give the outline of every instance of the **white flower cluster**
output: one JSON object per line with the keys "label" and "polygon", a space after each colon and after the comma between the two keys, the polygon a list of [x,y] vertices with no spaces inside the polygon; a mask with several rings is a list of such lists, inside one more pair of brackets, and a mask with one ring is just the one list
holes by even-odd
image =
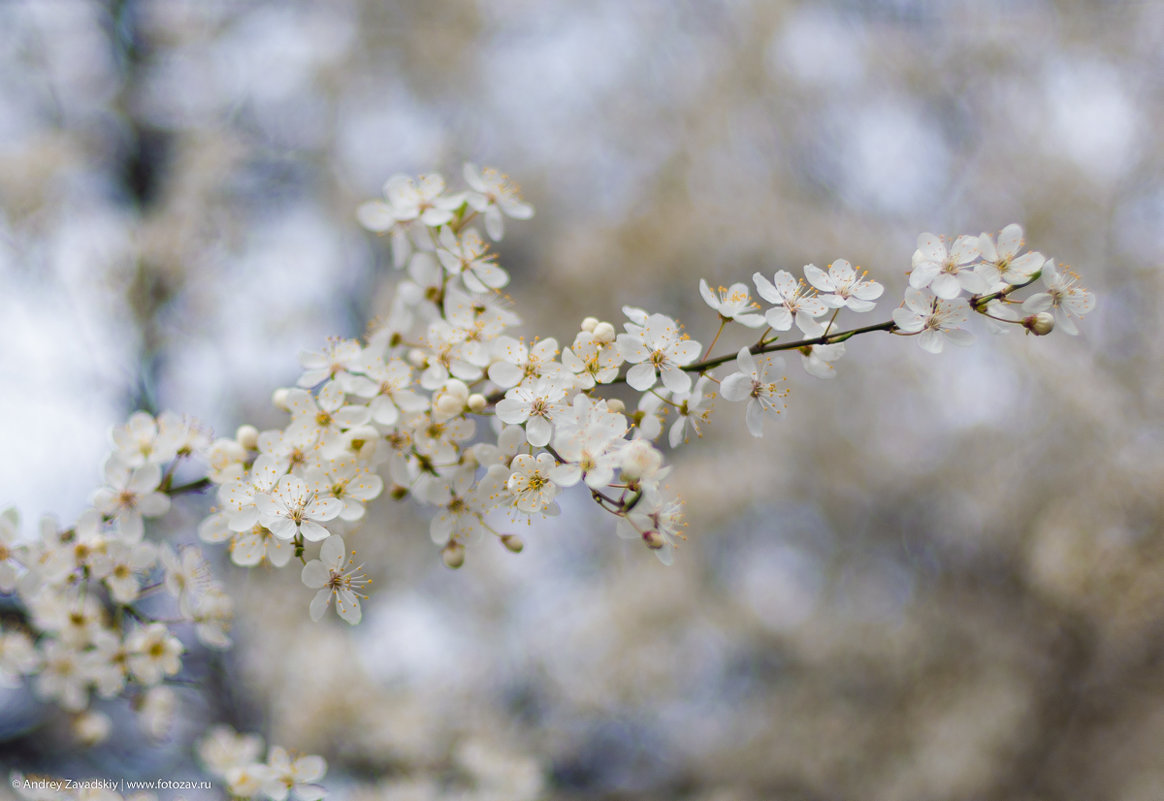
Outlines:
{"label": "white flower cluster", "polygon": [[[1077,276],[1069,272],[1060,272],[1052,260],[1035,251],[1023,253],[1023,230],[1015,223],[1003,228],[996,238],[989,234],[958,236],[949,247],[940,237],[927,233],[920,235],[912,263],[904,305],[893,312],[893,319],[899,333],[918,335],[919,344],[928,351],[939,354],[946,342],[958,345],[969,344],[974,337],[964,327],[971,311],[978,312],[997,322],[994,330],[1006,332],[1009,324],[1019,323],[1032,333],[1044,335],[1057,325],[1070,335],[1078,334],[1074,321],[1093,309],[1095,296],[1077,284]],[[1013,292],[1041,278],[1046,289],[1021,301],[1022,317],[1013,307],[1021,303],[1009,297]]]}
{"label": "white flower cluster", "polygon": [[249,799],[256,798],[282,801],[291,798],[301,801],[318,801],[326,796],[324,788],[317,784],[327,772],[326,760],[316,755],[292,755],[282,747],[271,745],[265,759],[261,758],[263,747],[263,739],[256,734],[240,734],[230,727],[225,725],[213,727],[199,742],[197,748],[199,758],[207,772],[225,782],[230,797],[236,799]]}
{"label": "white flower cluster", "polygon": [[[515,553],[524,546],[512,524],[558,514],[558,494],[578,484],[617,519],[616,533],[642,542],[668,565],[684,529],[682,504],[667,488],[662,435],[673,450],[709,423],[714,398],[744,405],[745,427],[760,438],[765,420],[781,414],[788,391],[777,351],[797,351],[808,374],[829,379],[852,336],[877,331],[912,336],[929,352],[970,339],[963,326],[972,311],[1042,336],[1057,324],[1074,333],[1073,321],[1093,307],[1093,296],[1039,253],[1022,251],[1022,230],[1013,224],[997,235],[959,236],[951,246],[930,233],[920,236],[903,303],[882,323],[844,330],[837,325],[840,312],[869,313],[885,289],[847,261],[753,276],[757,301],[743,282],[715,289],[702,280],[698,290],[720,323],[706,352],[673,317],[626,305],[620,331],[614,323],[587,316],[563,348],[555,336],[525,341],[509,333],[520,321],[501,291],[510,281],[489,244],[502,236],[504,218],[527,219],[534,213],[507,178],[494,170],[465,165],[466,190],[450,192],[440,175],[390,178],[382,199],[363,204],[357,215],[366,227],[390,237],[401,278],[388,313],[363,340],[339,340],[300,356],[304,369],[295,387],[277,390],[273,401],[290,416],[284,428],[260,432],[249,425],[208,445],[175,418],[136,415],[114,435],[117,451],[106,467],[107,486],[95,495],[93,512],[66,533],[49,524],[39,543],[10,563],[0,558],[0,592],[18,585],[37,621],[63,619],[57,595],[68,592],[68,620],[97,601],[77,585],[101,581],[111,604],[127,604],[137,597],[140,576],[160,562],[184,617],[195,622],[204,641],[222,645],[229,603],[216,587],[196,594],[198,555],[144,543],[143,520],[166,512],[171,472],[162,466],[185,454],[204,449],[219,506],[198,528],[202,541],[228,543],[232,561],[241,566],[298,564],[316,621],[332,606],[347,623],[359,623],[369,581],[351,549],[368,503],[384,492],[434,508],[429,532],[450,568],[462,565],[469,545],[491,537]],[[60,670],[42,672],[42,694],[81,710],[91,688],[114,693],[122,685],[87,666],[59,679]],[[106,647],[91,636],[60,633],[64,623],[38,624],[37,665],[58,657],[58,649],[82,662]],[[176,671],[176,656],[150,669],[124,659],[123,675],[147,686]],[[757,339],[717,356],[711,352],[728,326]],[[136,627],[124,647],[159,649],[142,638],[169,636],[152,624]],[[1047,289],[1019,302],[1013,294],[1041,277]],[[624,384],[638,394],[631,402],[608,394],[608,389]],[[16,655],[1,663],[27,673]]]}
{"label": "white flower cluster", "polygon": [[[211,577],[198,547],[175,547],[146,537],[145,519],[161,517],[170,509],[170,496],[183,490],[172,483],[178,463],[205,449],[209,439],[188,421],[167,413],[158,418],[139,412],[112,432],[113,450],[104,467],[105,484],[94,493],[93,504],[72,527],[63,527],[51,516],[41,520],[37,537],[24,539],[15,509],[0,514],[0,593],[17,595],[20,615],[0,621],[0,685],[14,686],[28,676],[35,695],[72,713],[77,738],[91,744],[107,738],[111,724],[106,714],[90,708],[93,698],[129,696],[144,728],[153,736],[163,736],[175,712],[176,697],[165,681],[179,673],[187,646],[176,632],[181,624],[192,625],[195,639],[212,648],[228,648],[232,600]],[[139,603],[159,594],[171,595],[175,609],[159,620],[156,603]]]}
{"label": "white flower cluster", "polygon": [[[361,205],[358,216],[367,228],[389,236],[402,277],[388,313],[364,341],[342,340],[302,356],[304,370],[295,388],[278,390],[274,401],[291,416],[285,428],[260,433],[247,426],[209,449],[220,507],[199,529],[203,541],[229,541],[232,561],[240,565],[303,563],[302,582],[315,592],[308,610],[318,620],[332,603],[343,620],[358,623],[368,581],[353,552],[346,549],[364,514],[364,505],[385,491],[435,508],[429,532],[450,567],[462,565],[468,545],[490,537],[516,553],[524,543],[507,529],[512,523],[558,514],[558,493],[580,483],[617,520],[616,532],[644,543],[668,564],[684,528],[681,502],[667,491],[661,435],[674,450],[709,421],[714,397],[745,404],[744,422],[753,436],[761,437],[765,419],[781,414],[788,391],[774,351],[797,350],[808,374],[831,378],[849,337],[876,330],[918,336],[922,347],[932,351],[970,336],[960,327],[972,311],[1047,333],[1046,309],[1077,316],[1090,308],[1090,294],[1062,281],[1039,253],[1021,254],[1021,229],[1011,225],[998,236],[960,237],[951,249],[931,234],[921,236],[904,303],[887,322],[842,332],[837,323],[840,312],[871,312],[884,287],[843,259],[823,269],[808,264],[801,279],[784,270],[752,276],[758,301],[744,283],[714,289],[702,280],[699,291],[720,322],[707,353],[672,317],[625,305],[621,332],[614,323],[588,316],[563,348],[554,336],[526,342],[509,333],[519,320],[500,290],[510,282],[488,242],[502,237],[504,218],[526,219],[534,213],[502,174],[465,165],[466,190],[451,193],[440,175],[390,178],[381,199]],[[727,326],[762,331],[757,339],[725,356],[709,353]],[[1012,292],[1042,274],[1049,290],[1025,301],[1032,316],[1021,321],[1010,312]],[[618,397],[603,397],[603,388],[623,383],[639,394],[632,410]],[[735,371],[718,378],[714,370],[730,361]],[[317,559],[304,554],[313,543],[320,544]],[[783,340],[795,328],[801,339]]]}
{"label": "white flower cluster", "polygon": [[[45,517],[35,538],[24,540],[15,510],[0,513],[0,595],[16,595],[17,611],[0,622],[0,686],[30,680],[34,694],[72,713],[77,738],[90,745],[109,737],[111,719],[90,706],[94,698],[130,697],[146,731],[161,737],[175,714],[176,696],[165,683],[178,675],[191,638],[211,648],[228,648],[232,600],[212,578],[197,546],[175,547],[146,536],[177,495],[214,486],[218,505],[197,529],[203,542],[227,542],[231,560],[241,567],[297,565],[316,621],[332,606],[349,625],[359,623],[369,579],[350,548],[370,501],[384,493],[434,508],[429,534],[450,568],[462,565],[469,545],[489,537],[516,553],[524,544],[508,527],[559,513],[558,494],[578,485],[616,519],[616,533],[643,543],[668,565],[685,527],[682,502],[668,490],[664,448],[676,449],[708,424],[715,397],[744,405],[745,427],[760,438],[766,420],[782,413],[788,392],[777,351],[797,351],[808,374],[828,379],[853,336],[878,331],[917,338],[922,348],[935,353],[971,338],[963,326],[974,311],[1002,329],[1012,324],[1042,336],[1058,325],[1071,334],[1095,301],[1077,278],[1037,252],[1023,252],[1022,229],[1012,224],[996,235],[960,236],[950,246],[932,234],[920,235],[903,303],[883,322],[842,331],[839,314],[871,312],[884,287],[844,260],[805,268],[801,279],[784,270],[752,276],[758,301],[746,284],[698,289],[720,323],[706,351],[673,317],[625,305],[621,325],[587,316],[563,348],[553,336],[527,342],[509,333],[520,321],[500,291],[510,280],[489,245],[502,237],[505,218],[526,219],[534,213],[502,174],[465,165],[466,190],[451,194],[439,175],[391,178],[383,199],[361,206],[358,216],[369,229],[389,235],[402,277],[388,314],[363,341],[341,339],[301,356],[304,369],[295,387],[276,390],[273,402],[290,417],[284,427],[260,432],[250,425],[216,442],[177,415],[136,413],[112,432],[113,450],[89,510],[70,528]],[[227,782],[232,797],[318,801],[326,765],[320,756],[296,757],[275,746],[261,760],[262,740],[219,728],[203,740],[199,751],[207,769]],[[727,327],[757,338],[720,356],[711,353]],[[175,484],[193,455],[206,462],[205,476]],[[152,595],[171,595],[175,611],[160,620]],[[1041,279],[1044,289],[1020,301],[1015,293]],[[608,392],[624,385],[637,394],[629,402]],[[180,626],[193,628],[185,642],[177,633]]]}

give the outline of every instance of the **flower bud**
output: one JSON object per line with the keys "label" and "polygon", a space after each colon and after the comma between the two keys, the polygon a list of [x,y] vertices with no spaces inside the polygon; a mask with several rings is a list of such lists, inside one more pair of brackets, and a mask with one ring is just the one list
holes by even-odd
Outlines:
{"label": "flower bud", "polygon": [[450,378],[443,386],[443,392],[458,399],[459,403],[463,405],[466,401],[470,393],[467,385],[462,381],[455,378]]}
{"label": "flower bud", "polygon": [[88,746],[93,746],[105,741],[111,732],[112,726],[110,718],[103,713],[87,710],[74,718],[72,725],[75,736],[84,744]]}
{"label": "flower bud", "polygon": [[506,534],[500,537],[502,544],[510,551],[514,553],[520,553],[524,547],[524,542],[518,535]]}
{"label": "flower bud", "polygon": [[465,548],[461,543],[454,541],[450,541],[442,550],[442,559],[445,565],[451,569],[458,569],[463,565],[465,558]]}
{"label": "flower bud", "polygon": [[407,358],[409,363],[413,366],[419,368],[427,367],[427,357],[424,352],[424,351],[418,348],[414,348],[408,351]]}
{"label": "flower bud", "polygon": [[615,398],[607,399],[606,404],[608,410],[617,413],[623,413],[625,410],[625,404],[621,399]]}
{"label": "flower bud", "polygon": [[463,404],[459,402],[457,398],[447,394],[440,396],[433,405],[435,416],[437,420],[446,420],[457,415],[463,408]]}
{"label": "flower bud", "polygon": [[642,533],[642,538],[645,545],[652,550],[659,550],[664,546],[665,540],[659,531],[652,529]]}
{"label": "flower bud", "polygon": [[594,332],[595,329],[599,322],[598,319],[592,316],[588,316],[581,322],[581,330],[590,333]]}
{"label": "flower bud", "polygon": [[237,429],[235,439],[240,445],[249,450],[253,450],[257,449],[259,431],[253,426],[248,424],[244,424]]}
{"label": "flower bud", "polygon": [[461,414],[464,410],[469,394],[469,390],[466,384],[458,379],[447,380],[434,397],[433,402],[434,419],[440,422]]}
{"label": "flower bud", "polygon": [[277,388],[272,394],[272,402],[275,407],[283,411],[289,411],[289,408],[287,398],[290,391],[286,388]]}
{"label": "flower bud", "polygon": [[616,337],[616,332],[614,326],[608,322],[600,322],[594,328],[593,333],[596,341],[602,344],[607,344],[614,341]]}
{"label": "flower bud", "polygon": [[480,413],[486,409],[488,405],[488,400],[482,393],[473,393],[468,398],[467,405],[470,410],[475,413]]}
{"label": "flower bud", "polygon": [[1037,336],[1043,336],[1049,334],[1053,330],[1055,322],[1053,315],[1048,312],[1041,312],[1024,318],[1023,325],[1029,333],[1033,333]]}

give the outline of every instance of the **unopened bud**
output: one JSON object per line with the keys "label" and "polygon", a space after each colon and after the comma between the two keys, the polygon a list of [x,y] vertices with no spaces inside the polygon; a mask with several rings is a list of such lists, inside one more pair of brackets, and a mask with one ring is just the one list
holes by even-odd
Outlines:
{"label": "unopened bud", "polygon": [[467,400],[467,405],[470,410],[475,413],[480,413],[486,409],[488,405],[488,400],[483,394],[477,393],[472,393]]}
{"label": "unopened bud", "polygon": [[608,410],[617,413],[623,413],[625,410],[625,404],[621,399],[615,398],[607,399],[606,404]]}
{"label": "unopened bud", "polygon": [[443,385],[443,392],[458,399],[461,404],[464,404],[470,394],[468,386],[462,381],[455,378],[451,378]]}
{"label": "unopened bud", "polygon": [[446,393],[439,396],[434,405],[434,411],[446,418],[452,417],[456,415],[463,409],[464,405],[462,400],[451,394]]}
{"label": "unopened bud", "polygon": [[442,559],[445,565],[451,569],[458,569],[463,565],[465,558],[465,547],[460,543],[455,541],[451,541],[442,549]]}
{"label": "unopened bud", "polygon": [[606,344],[614,341],[616,337],[616,332],[614,326],[608,322],[600,322],[594,328],[593,333],[595,338],[599,343]]}
{"label": "unopened bud", "polygon": [[73,732],[80,742],[88,746],[93,746],[104,742],[111,732],[112,726],[110,718],[102,713],[87,710],[76,717],[73,721]]}
{"label": "unopened bud", "polygon": [[389,494],[392,499],[399,501],[407,497],[409,490],[406,486],[396,484],[391,486],[389,489]]}
{"label": "unopened bud", "polygon": [[283,411],[289,411],[288,402],[287,398],[290,391],[286,388],[277,388],[272,394],[272,402],[275,407]]}
{"label": "unopened bud", "polygon": [[645,545],[652,550],[660,550],[665,544],[665,540],[659,531],[651,529],[642,533],[642,538]]}
{"label": "unopened bud", "polygon": [[248,424],[244,424],[237,429],[235,439],[241,446],[249,450],[253,450],[257,449],[258,439],[259,433],[256,427]]}
{"label": "unopened bud", "polygon": [[599,323],[598,319],[592,316],[588,316],[581,322],[581,330],[589,333],[594,332],[596,327]]}
{"label": "unopened bud", "polygon": [[408,351],[407,358],[409,363],[415,367],[420,368],[427,366],[427,358],[424,352],[418,348],[414,348]]}
{"label": "unopened bud", "polygon": [[518,535],[506,534],[500,537],[502,544],[510,551],[514,553],[520,553],[524,547],[524,542]]}
{"label": "unopened bud", "polygon": [[1053,330],[1055,322],[1053,315],[1048,312],[1039,312],[1024,319],[1022,324],[1029,332],[1039,336],[1043,336],[1049,334]]}

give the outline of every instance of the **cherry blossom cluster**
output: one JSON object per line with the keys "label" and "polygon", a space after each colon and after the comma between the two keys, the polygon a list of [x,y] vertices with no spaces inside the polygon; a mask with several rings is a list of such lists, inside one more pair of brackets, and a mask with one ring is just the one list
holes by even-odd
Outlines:
{"label": "cherry blossom cluster", "polygon": [[[511,280],[492,247],[503,236],[505,219],[527,219],[534,213],[504,174],[469,164],[463,169],[467,188],[452,192],[440,175],[394,176],[384,185],[384,198],[361,205],[357,216],[366,227],[389,238],[401,278],[389,309],[363,340],[343,339],[301,356],[304,369],[295,387],[275,391],[274,402],[290,416],[285,428],[260,432],[244,426],[235,437],[212,443],[210,457],[219,506],[199,529],[203,541],[229,543],[231,559],[241,566],[297,564],[311,595],[309,615],[318,620],[330,606],[348,623],[358,623],[369,582],[351,546],[368,503],[383,493],[433,508],[429,532],[450,568],[462,565],[468,546],[488,538],[517,553],[524,545],[514,526],[558,513],[558,495],[577,484],[617,520],[616,533],[642,542],[668,564],[684,533],[682,503],[667,489],[665,454],[704,430],[716,399],[743,405],[745,426],[755,437],[783,410],[789,390],[778,351],[796,351],[809,375],[831,378],[851,336],[876,331],[914,337],[929,352],[969,340],[963,325],[972,312],[1043,335],[1057,323],[1072,333],[1073,321],[1091,308],[1094,298],[1039,253],[1023,251],[1022,230],[1013,224],[997,235],[959,236],[950,247],[931,233],[920,236],[904,300],[887,321],[858,328],[842,329],[838,316],[872,312],[885,287],[845,260],[805,267],[800,278],[783,269],[723,288],[700,281],[699,293],[718,318],[718,328],[706,350],[672,316],[624,305],[621,323],[586,317],[570,337],[516,338],[511,332],[520,321],[502,290]],[[727,329],[759,337],[718,357],[711,352]],[[1041,278],[1046,289],[1020,302],[1012,294]],[[637,394],[627,401],[622,384]]]}
{"label": "cherry blossom cluster", "polygon": [[[327,772],[326,760],[316,755],[293,755],[280,746],[271,746],[263,759],[263,739],[255,734],[240,734],[227,726],[215,726],[197,743],[197,755],[207,773],[224,783],[228,796],[233,799],[266,799],[270,801],[286,801],[289,797],[301,801],[320,801],[327,792],[317,783]],[[25,801],[58,801],[63,798],[78,801],[125,801],[126,797],[113,789],[124,785],[118,781],[100,778],[76,780],[40,775],[33,777],[12,771],[8,783]],[[209,787],[211,783],[184,780],[166,782],[177,789],[201,789]],[[151,792],[137,791],[127,797],[133,801],[156,801],[157,796]]]}
{"label": "cherry blossom cluster", "polygon": [[[465,165],[466,189],[451,192],[440,175],[390,178],[381,199],[361,205],[357,216],[366,227],[389,238],[400,278],[389,309],[363,339],[338,339],[302,356],[297,386],[275,390],[272,402],[288,416],[284,426],[264,431],[244,424],[230,437],[214,439],[185,418],[137,412],[111,432],[112,450],[90,508],[69,528],[46,516],[34,537],[25,537],[14,509],[0,513],[0,594],[15,596],[19,613],[0,622],[0,685],[29,681],[35,695],[68,711],[80,742],[98,743],[110,735],[110,718],[92,707],[93,700],[129,697],[146,731],[161,736],[176,712],[173,683],[192,644],[226,649],[233,604],[193,544],[176,548],[156,534],[176,495],[213,488],[215,506],[197,528],[201,541],[226,544],[233,564],[246,568],[296,564],[310,617],[318,621],[331,607],[348,624],[358,624],[370,584],[354,548],[369,503],[383,495],[433,508],[428,531],[448,567],[460,567],[470,546],[491,539],[515,554],[524,548],[517,527],[559,513],[558,496],[577,487],[613,516],[616,534],[642,543],[669,565],[685,529],[682,500],[668,488],[666,455],[707,429],[717,398],[743,410],[744,426],[756,438],[784,410],[789,388],[780,351],[796,352],[807,374],[830,379],[853,336],[875,332],[912,337],[929,353],[972,339],[965,323],[977,313],[999,331],[1017,327],[1040,337],[1059,327],[1071,335],[1095,301],[1073,273],[1024,245],[1021,227],[945,240],[928,232],[919,237],[903,299],[883,322],[845,328],[840,315],[869,314],[886,292],[883,285],[843,258],[797,275],[782,269],[722,288],[699,282],[699,292],[718,324],[706,349],[669,315],[627,305],[616,322],[588,316],[566,338],[513,336],[520,321],[503,289],[511,279],[494,252],[508,219],[528,219],[534,212],[504,174]],[[317,801],[326,764],[317,756],[294,757],[274,746],[262,760],[262,740],[219,728],[202,741],[200,757],[236,798]],[[724,333],[738,341],[717,356],[714,351]],[[174,609],[160,617],[158,596]]]}
{"label": "cherry blossom cluster", "polygon": [[231,799],[268,799],[272,801],[285,801],[290,797],[300,801],[318,801],[326,796],[324,788],[317,783],[327,772],[326,760],[317,755],[293,755],[280,746],[271,746],[264,760],[262,756],[264,746],[262,738],[255,734],[240,734],[230,727],[224,725],[212,728],[199,742],[197,748],[199,758],[207,772],[223,781]]}
{"label": "cherry blossom cluster", "polygon": [[[903,300],[885,321],[854,328],[843,328],[840,315],[869,314],[886,290],[865,271],[840,258],[823,268],[808,264],[800,277],[782,269],[723,288],[700,281],[699,292],[719,323],[706,349],[671,316],[628,305],[617,323],[587,316],[561,344],[556,335],[525,340],[511,333],[520,321],[503,289],[511,279],[493,251],[508,219],[528,219],[534,212],[505,175],[469,164],[464,169],[466,188],[452,192],[440,175],[394,176],[384,186],[384,198],[363,204],[356,215],[366,227],[389,238],[400,278],[388,311],[361,340],[340,338],[301,356],[303,370],[295,386],[275,391],[273,402],[289,416],[284,427],[263,431],[244,425],[232,437],[178,447],[169,442],[171,424],[137,416],[116,437],[120,448],[107,469],[110,486],[97,494],[93,520],[77,526],[71,537],[101,536],[123,542],[131,575],[149,568],[151,552],[138,552],[143,518],[161,514],[168,505],[166,461],[185,450],[204,449],[209,467],[201,486],[214,484],[217,504],[197,532],[204,542],[227,543],[232,562],[243,567],[295,565],[310,594],[307,611],[317,621],[331,608],[347,623],[359,623],[370,582],[354,549],[367,504],[383,494],[433,508],[428,532],[449,567],[460,567],[470,546],[490,538],[514,553],[524,548],[517,526],[559,513],[558,495],[577,486],[616,518],[615,532],[641,542],[669,565],[685,529],[682,501],[668,489],[665,453],[704,433],[717,399],[743,406],[744,425],[756,438],[784,409],[789,390],[779,351],[795,351],[808,374],[830,379],[851,337],[877,331],[913,337],[931,353],[971,338],[964,326],[973,311],[1000,327],[1016,326],[1042,336],[1058,324],[1070,333],[1095,301],[1074,277],[1037,252],[1024,252],[1020,227],[947,241],[931,234],[920,235]],[[185,615],[206,617],[205,604],[179,596]],[[728,331],[739,343],[717,356],[714,347]],[[1041,280],[1044,289],[1020,301],[1016,292]],[[85,579],[104,578],[103,567],[84,567]],[[167,565],[179,556],[161,548],[155,557]]]}
{"label": "cherry blossom cluster", "polygon": [[[198,546],[175,547],[159,538],[146,536],[148,520],[163,517],[171,507],[171,496],[183,490],[174,480],[180,466],[209,445],[207,436],[188,421],[167,412],[157,418],[139,412],[112,432],[113,451],[104,464],[104,485],[94,493],[91,506],[68,528],[50,516],[43,517],[34,536],[24,536],[16,510],[0,513],[0,593],[16,595],[19,615],[0,622],[0,683],[14,687],[30,676],[33,694],[70,712],[78,739],[91,744],[104,740],[110,732],[110,718],[91,707],[92,700],[127,696],[147,733],[162,737],[174,716],[177,700],[167,681],[178,674],[190,639],[215,650],[228,647],[233,600],[212,577]],[[168,595],[170,610],[156,599]]]}
{"label": "cherry blossom cluster", "polygon": [[[92,506],[69,528],[45,515],[33,536],[25,536],[14,508],[0,513],[0,594],[14,596],[17,613],[0,620],[0,686],[15,687],[27,679],[35,696],[68,712],[78,743],[93,746],[111,736],[112,719],[92,704],[97,699],[127,698],[145,732],[153,738],[165,737],[179,711],[179,699],[170,683],[195,677],[182,676],[183,658],[194,642],[211,649],[227,649],[234,604],[194,544],[175,548],[157,532],[156,522],[171,510],[172,497],[207,486],[204,465],[210,453],[210,437],[193,422],[168,412],[155,417],[139,411],[111,432],[112,451],[103,466],[104,484],[93,493]],[[232,798],[262,797],[282,801],[292,794],[301,801],[318,801],[324,792],[314,783],[326,770],[321,757],[291,758],[284,749],[272,746],[265,760],[258,760],[262,740],[214,729],[199,749],[208,770],[226,781]],[[25,782],[15,773],[11,785],[26,798],[42,798],[44,782]],[[102,790],[101,798],[120,797],[111,790]],[[82,787],[77,798],[96,797]],[[62,783],[47,794],[60,798]],[[194,475],[184,484],[177,480],[188,472]]]}
{"label": "cherry blossom cluster", "polygon": [[[1038,336],[1048,334],[1056,325],[1072,336],[1079,332],[1074,322],[1094,307],[1094,295],[1078,284],[1078,276],[1035,251],[1022,252],[1024,244],[1022,228],[1014,223],[1004,228],[995,239],[991,234],[958,236],[948,247],[943,239],[927,232],[919,237],[903,305],[892,312],[897,333],[917,334],[920,346],[938,354],[946,342],[963,345],[973,340],[964,326],[971,312],[978,312],[995,322],[994,330],[1004,332],[1016,323]],[[1011,297],[1012,293],[1042,278],[1043,290],[1020,301]]]}

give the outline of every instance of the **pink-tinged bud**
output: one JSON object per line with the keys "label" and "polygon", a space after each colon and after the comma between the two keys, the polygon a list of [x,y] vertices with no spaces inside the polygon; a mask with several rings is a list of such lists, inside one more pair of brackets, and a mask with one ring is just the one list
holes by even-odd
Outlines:
{"label": "pink-tinged bud", "polygon": [[243,447],[249,450],[253,450],[257,449],[257,442],[259,434],[258,429],[249,424],[240,426],[236,432],[236,441]]}
{"label": "pink-tinged bud", "polygon": [[451,541],[442,549],[442,559],[447,568],[454,569],[458,569],[464,564],[465,558],[465,549],[463,545],[455,541]]}
{"label": "pink-tinged bud", "polygon": [[514,553],[520,553],[524,547],[524,542],[519,536],[510,534],[500,536],[501,542],[508,550]]}
{"label": "pink-tinged bud", "polygon": [[1043,336],[1049,334],[1054,329],[1055,321],[1053,315],[1048,312],[1041,312],[1024,318],[1022,325],[1030,332],[1038,336]]}
{"label": "pink-tinged bud", "polygon": [[661,549],[665,543],[663,536],[656,530],[649,530],[641,534],[645,545],[650,549],[655,550]]}
{"label": "pink-tinged bud", "polygon": [[598,319],[592,316],[588,316],[581,322],[581,330],[590,333],[594,332],[595,328],[599,323]]}
{"label": "pink-tinged bud", "polygon": [[483,394],[477,393],[472,393],[467,400],[467,405],[470,410],[475,413],[480,413],[486,409],[488,405],[488,400]]}

